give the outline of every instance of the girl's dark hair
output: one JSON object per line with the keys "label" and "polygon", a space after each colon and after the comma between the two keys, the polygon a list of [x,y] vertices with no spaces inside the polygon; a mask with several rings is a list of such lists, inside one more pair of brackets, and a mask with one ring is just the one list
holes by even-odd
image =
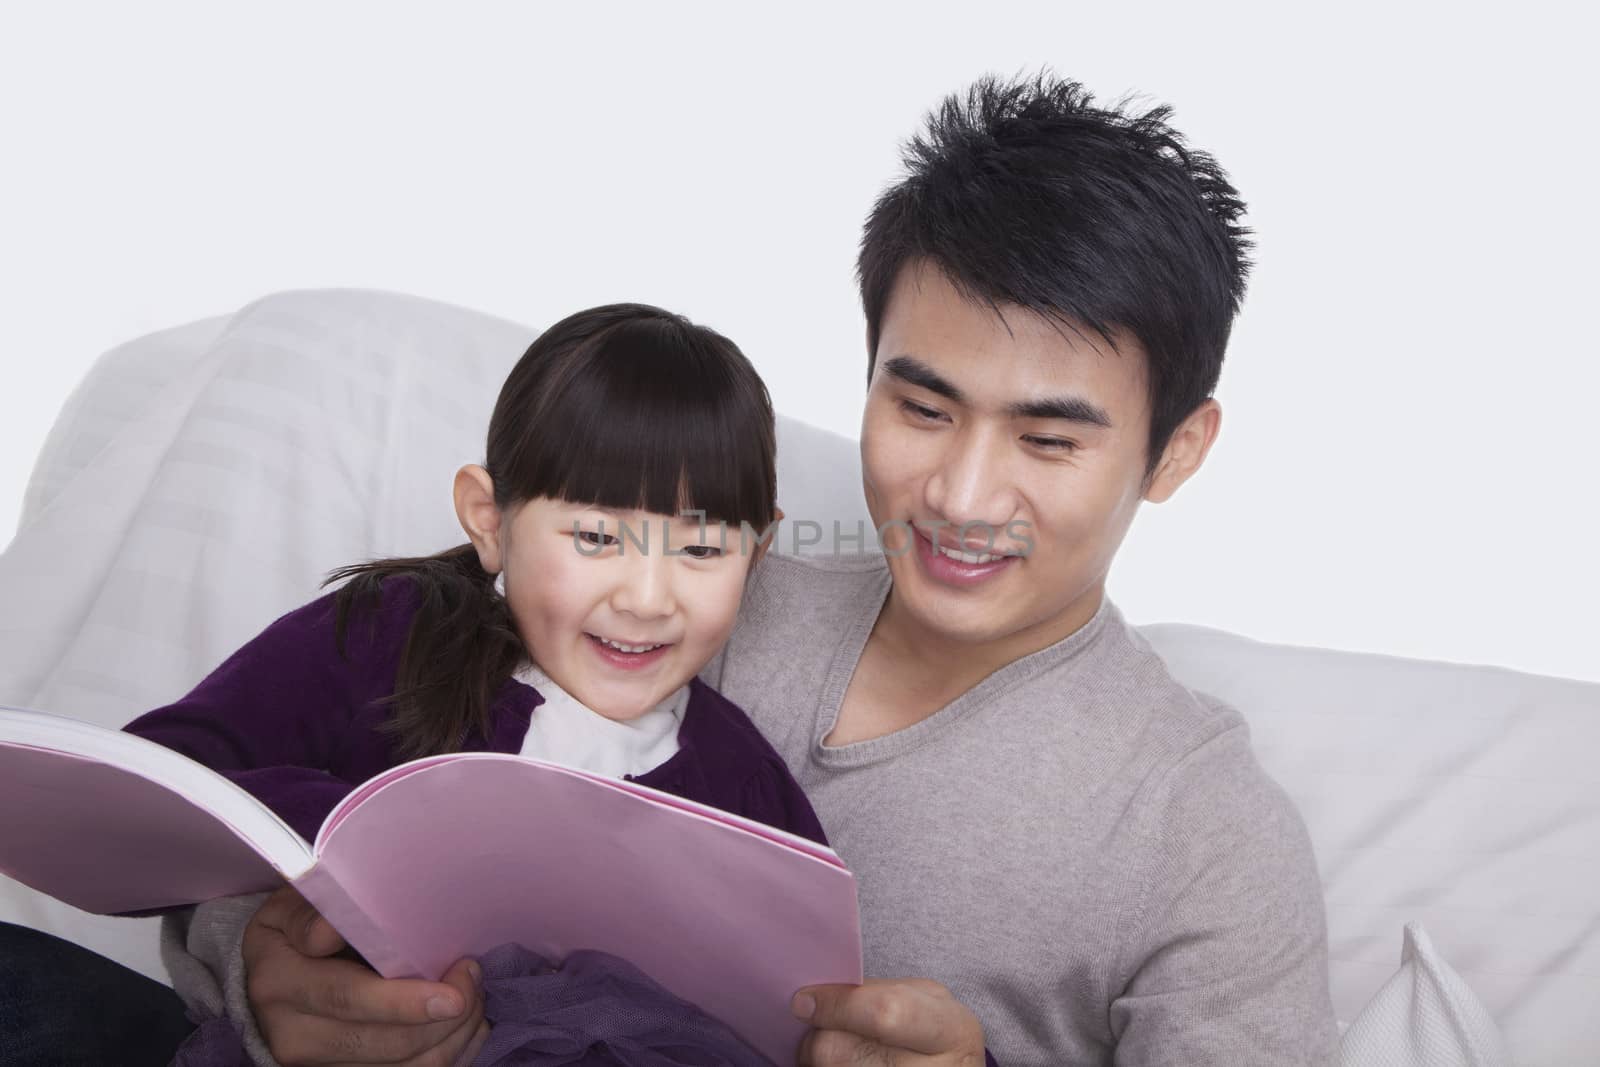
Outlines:
{"label": "girl's dark hair", "polygon": [[[689,507],[704,510],[707,519],[766,530],[776,513],[775,418],[766,388],[746,356],[726,337],[675,314],[642,304],[614,304],[582,311],[558,322],[537,338],[511,371],[500,393],[489,424],[485,466],[494,483],[495,503],[503,512],[529,499],[545,497],[602,507],[674,515]],[[386,579],[404,578],[418,604],[400,659],[389,729],[402,759],[459,750],[473,728],[487,739],[493,696],[527,656],[504,599],[469,543],[429,557],[378,560],[339,568],[324,584],[347,580],[337,593],[336,633],[342,649],[353,607],[377,602]]]}
{"label": "girl's dark hair", "polygon": [[864,226],[857,272],[868,326],[869,382],[891,289],[899,273],[913,260],[928,259],[973,300],[990,305],[1013,304],[1074,327],[1087,327],[1111,343],[1118,327],[1135,337],[1147,356],[1151,416],[1146,465],[1152,472],[1173,431],[1216,387],[1233,319],[1244,294],[1251,246],[1238,193],[1211,155],[1190,148],[1169,122],[1170,107],[1129,114],[1122,106],[1100,107],[1081,84],[1043,73],[1032,77],[980,79],[963,94],[948,97],[905,148],[906,175],[880,196]]}

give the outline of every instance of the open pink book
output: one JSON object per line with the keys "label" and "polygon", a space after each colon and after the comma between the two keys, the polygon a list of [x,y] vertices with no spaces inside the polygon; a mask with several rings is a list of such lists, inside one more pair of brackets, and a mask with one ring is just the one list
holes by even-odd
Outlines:
{"label": "open pink book", "polygon": [[786,832],[636,784],[517,756],[473,752],[425,758],[394,768],[359,787],[331,812],[310,844],[252,796],[212,770],[143,738],[44,713],[0,708],[0,871],[69,904],[104,915],[144,911],[294,884],[381,975],[438,978],[455,960],[513,941],[557,961],[574,949],[597,949],[627,959],[669,990],[725,1022],[777,1062],[790,1062],[805,1027],[789,1015],[789,999],[802,985],[863,980],[854,878],[831,850]]}

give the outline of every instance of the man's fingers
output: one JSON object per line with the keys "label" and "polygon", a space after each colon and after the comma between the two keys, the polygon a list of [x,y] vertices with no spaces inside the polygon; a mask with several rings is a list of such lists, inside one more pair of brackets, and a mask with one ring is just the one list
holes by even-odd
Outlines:
{"label": "man's fingers", "polygon": [[414,979],[385,979],[361,964],[341,959],[319,959],[310,966],[294,966],[294,960],[283,960],[271,978],[262,977],[252,992],[252,1000],[282,1003],[305,1015],[352,1023],[420,1024],[459,1019],[474,1000],[452,984]]}
{"label": "man's fingers", "polygon": [[463,1018],[419,1026],[360,1024],[296,1015],[291,1026],[284,1027],[281,1039],[271,1044],[271,1052],[279,1062],[296,1067],[352,1067],[375,1064],[403,1065],[407,1067],[455,1067],[484,1024],[481,1005]]}
{"label": "man's fingers", "polygon": [[339,969],[356,968],[366,980],[353,989],[350,1001],[338,993],[338,1008],[349,1013],[361,1013],[363,1000],[378,984],[389,987],[443,987],[467,1007],[458,1017],[437,1021],[408,1019],[376,1021],[356,1021],[329,1016],[325,1002],[319,1011],[308,1012],[309,1003],[280,1002],[267,1012],[257,1012],[264,1034],[270,1032],[269,1044],[276,1059],[285,1064],[339,1066],[361,1064],[400,1064],[406,1067],[452,1067],[459,1062],[469,1063],[487,1037],[483,1000],[476,976],[482,973],[475,961],[459,961],[439,984],[413,980],[384,980],[358,965],[336,960],[319,960],[316,964],[320,971],[338,965]]}
{"label": "man's fingers", "polygon": [[[417,979],[386,980],[361,963],[306,952],[289,933],[296,930],[301,940],[318,938],[316,927],[326,923],[290,886],[269,896],[251,923],[258,930],[247,933],[246,960],[252,1005],[283,1004],[304,1015],[345,1022],[414,1025],[461,1019],[480,998],[476,976],[481,973],[475,961],[461,960],[438,983]],[[336,945],[314,944],[309,947],[336,949],[344,943],[340,939]]]}
{"label": "man's fingers", "polygon": [[290,1065],[401,1064],[410,1067],[450,1067],[485,1037],[480,966],[473,960],[461,960],[437,982],[414,979],[384,979],[363,964],[334,955],[345,943],[294,889],[287,887],[269,896],[246,928],[244,943],[248,1000],[275,1059]]}
{"label": "man's fingers", "polygon": [[278,933],[302,955],[318,957],[331,956],[345,947],[345,941],[325,918],[291,886],[286,886],[271,894],[256,913],[253,923]]}
{"label": "man's fingers", "polygon": [[285,919],[284,933],[291,946],[304,955],[314,957],[332,956],[345,947],[346,943],[330,923],[308,902],[296,895],[296,899]]}
{"label": "man's fingers", "polygon": [[487,1020],[480,1017],[477,1026],[465,1048],[453,1061],[452,1067],[469,1067],[476,1059],[489,1037],[491,1028]]}
{"label": "man's fingers", "polygon": [[290,938],[290,943],[302,954],[313,957],[332,956],[346,947],[346,942],[329,921],[313,910],[302,922],[293,927],[295,932]]}
{"label": "man's fingers", "polygon": [[804,1009],[806,997],[814,1004],[808,1019],[818,1031],[839,1031],[886,1046],[928,1054],[944,1051],[944,1046],[932,1044],[926,1032],[928,1023],[922,992],[897,983],[878,983],[869,980],[867,984],[813,986],[799,992],[795,999],[799,1008]]}
{"label": "man's fingers", "polygon": [[466,958],[458,961],[441,977],[441,983],[448,985],[456,990],[467,1010],[482,1009],[482,970],[477,961]]}
{"label": "man's fingers", "polygon": [[797,1067],[870,1067],[874,1065],[894,1066],[892,1054],[879,1045],[854,1034],[836,1030],[820,1030],[812,1029],[804,1038],[798,1050],[796,1060]]}
{"label": "man's fingers", "polygon": [[[960,1046],[968,1015],[943,986],[932,982],[869,979],[863,986],[829,985],[804,988],[795,997],[794,1012],[820,1031],[840,1031],[892,1049],[901,1049],[929,1056],[948,1052]],[[808,1017],[805,1011],[808,997],[812,1007]]]}
{"label": "man's fingers", "polygon": [[286,885],[268,895],[256,912],[251,922],[282,933],[289,918],[305,901],[293,887]]}

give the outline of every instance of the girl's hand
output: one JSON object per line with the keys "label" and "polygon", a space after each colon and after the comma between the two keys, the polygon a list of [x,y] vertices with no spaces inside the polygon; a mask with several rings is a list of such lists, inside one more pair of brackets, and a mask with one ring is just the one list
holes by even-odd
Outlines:
{"label": "girl's hand", "polygon": [[274,1057],[286,1067],[381,1063],[420,1067],[454,1067],[471,1063],[488,1036],[489,1026],[484,1018],[478,966],[473,960],[459,961],[438,983],[414,979],[385,979],[355,961],[332,957],[346,946],[342,938],[296,890],[287,886],[270,895],[247,926],[243,941],[248,999],[260,1031]]}
{"label": "girl's hand", "polygon": [[976,1016],[939,983],[927,979],[869,980],[862,986],[831,985],[807,987],[795,995],[793,1012],[814,1027],[801,1044],[797,1058],[798,1067],[984,1067],[986,1054],[983,1030]]}

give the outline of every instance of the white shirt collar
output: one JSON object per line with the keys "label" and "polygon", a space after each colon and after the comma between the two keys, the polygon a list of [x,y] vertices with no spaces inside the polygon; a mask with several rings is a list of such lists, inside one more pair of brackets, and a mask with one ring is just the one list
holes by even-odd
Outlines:
{"label": "white shirt collar", "polygon": [[678,751],[677,735],[689,700],[689,686],[685,684],[638,718],[626,722],[608,719],[579,702],[531,662],[520,668],[514,677],[538,691],[545,701],[534,709],[520,754],[609,777],[642,774],[662,764]]}

